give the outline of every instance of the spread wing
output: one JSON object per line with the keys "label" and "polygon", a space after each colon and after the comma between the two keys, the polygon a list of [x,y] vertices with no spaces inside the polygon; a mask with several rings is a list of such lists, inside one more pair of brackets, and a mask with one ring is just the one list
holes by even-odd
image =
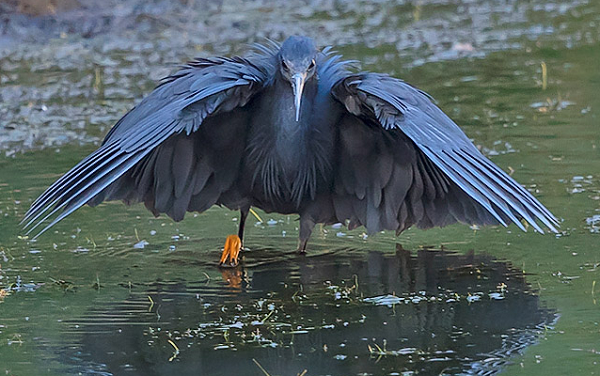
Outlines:
{"label": "spread wing", "polygon": [[[243,126],[237,112],[267,83],[272,67],[268,49],[264,48],[261,54],[248,59],[237,57],[232,58],[198,59],[184,66],[180,71],[169,77],[135,107],[116,123],[107,135],[101,147],[75,166],[47,189],[32,205],[23,220],[29,233],[43,223],[52,220],[37,236],[86,203],[96,204],[106,199],[122,199],[128,202],[143,201],[154,213],[165,212],[177,219],[182,218],[187,207],[208,208],[218,199],[218,192],[227,189],[213,170],[211,147],[218,148],[209,138],[219,132],[229,134]],[[198,137],[210,121],[217,123],[210,126],[212,133]],[[233,177],[229,176],[223,180],[231,181]]]}
{"label": "spread wing", "polygon": [[340,158],[336,181],[337,198],[334,203],[338,218],[350,218],[352,225],[364,225],[371,231],[394,229],[400,232],[414,224],[423,228],[446,225],[458,221],[470,224],[501,224],[505,226],[512,222],[524,230],[522,218],[537,230],[543,232],[538,220],[555,233],[559,222],[535,197],[479,152],[457,125],[434,104],[428,95],[398,79],[381,74],[363,73],[344,78],[333,87],[332,94],[349,112],[340,123]]}

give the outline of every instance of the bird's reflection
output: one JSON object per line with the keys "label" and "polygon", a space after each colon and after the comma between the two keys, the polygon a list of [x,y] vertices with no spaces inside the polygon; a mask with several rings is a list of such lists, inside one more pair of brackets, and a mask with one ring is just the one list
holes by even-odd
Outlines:
{"label": "bird's reflection", "polygon": [[81,337],[82,351],[68,357],[76,370],[84,374],[111,374],[156,375],[175,372],[180,375],[264,374],[253,359],[272,375],[297,375],[306,370],[306,375],[386,375],[403,372],[425,374],[495,374],[506,364],[510,357],[536,342],[542,327],[554,321],[555,313],[543,307],[526,282],[524,274],[511,265],[484,254],[459,254],[438,250],[423,250],[413,253],[398,247],[395,254],[345,250],[309,257],[297,257],[275,264],[223,270],[223,281],[156,283],[132,295],[126,301],[97,308],[77,322],[70,323]]}
{"label": "bird's reflection", "polygon": [[219,271],[221,271],[223,281],[226,283],[228,287],[236,290],[241,292],[244,272],[241,268],[224,268]]}

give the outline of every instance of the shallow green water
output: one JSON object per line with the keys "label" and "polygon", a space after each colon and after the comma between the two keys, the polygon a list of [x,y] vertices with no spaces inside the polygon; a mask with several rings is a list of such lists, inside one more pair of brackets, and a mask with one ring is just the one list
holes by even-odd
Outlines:
{"label": "shallow green water", "polygon": [[[0,371],[10,375],[109,374],[263,374],[257,363],[272,375],[362,375],[463,374],[592,375],[600,373],[600,51],[600,9],[596,3],[574,3],[548,21],[534,2],[528,2],[531,8],[521,19],[504,25],[502,12],[494,20],[512,39],[497,42],[493,34],[464,57],[444,55],[467,47],[446,46],[443,40],[430,41],[431,47],[403,50],[386,44],[370,49],[370,39],[341,46],[346,57],[368,61],[364,68],[396,74],[433,95],[441,106],[491,159],[533,192],[562,222],[559,236],[520,232],[516,227],[472,229],[464,225],[426,231],[410,229],[397,238],[388,232],[366,238],[361,229],[353,231],[327,226],[315,229],[307,257],[296,256],[297,217],[258,213],[263,221],[250,217],[242,268],[223,272],[215,267],[224,238],[237,230],[237,214],[217,207],[176,224],[166,217],[154,218],[142,206],[126,207],[118,202],[79,210],[34,243],[19,237],[19,222],[33,199],[65,171],[96,148],[92,143],[134,100],[152,87],[153,78],[131,71],[132,56],[149,57],[151,48],[126,53],[87,51],[99,59],[112,59],[116,63],[79,67],[35,66],[40,62],[5,54],[0,63],[26,62],[0,74],[5,80],[3,111],[20,108],[23,117],[11,117],[10,126],[37,121],[68,121],[67,140],[35,141],[27,148],[19,137],[12,141],[19,152],[0,158],[0,285],[9,294],[0,299]],[[414,24],[429,32],[437,28],[436,20],[461,12],[458,6],[442,2],[420,6],[404,5],[388,10],[402,22],[403,17],[425,19]],[[26,115],[28,95],[34,111],[44,102],[48,113]],[[355,35],[370,25],[359,22],[346,27]],[[339,19],[362,20],[360,14],[340,12]],[[549,25],[555,30],[530,36],[535,28]],[[325,16],[317,12],[303,21],[319,23]],[[542,89],[542,62],[547,66],[547,89]],[[100,65],[104,88],[99,89],[96,70]],[[52,99],[43,99],[48,89],[58,94]],[[191,48],[176,55],[193,56]]]}

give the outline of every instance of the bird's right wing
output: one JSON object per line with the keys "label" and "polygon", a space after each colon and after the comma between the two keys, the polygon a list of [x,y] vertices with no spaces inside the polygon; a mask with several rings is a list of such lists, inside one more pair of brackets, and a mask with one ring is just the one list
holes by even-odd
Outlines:
{"label": "bird's right wing", "polygon": [[[165,152],[157,156],[149,155],[174,135],[188,136],[198,131],[205,119],[242,107],[269,82],[271,64],[266,47],[262,54],[249,59],[238,57],[231,58],[199,59],[187,64],[178,72],[167,78],[149,95],[117,122],[107,135],[101,147],[75,166],[47,189],[32,205],[22,221],[29,233],[46,221],[53,219],[37,236],[89,201],[139,163],[148,166],[149,159],[156,163]],[[172,161],[175,145],[170,145],[171,154],[161,162],[182,165],[177,161]],[[188,149],[192,149],[194,145],[188,145]]]}
{"label": "bird's right wing", "polygon": [[[379,165],[364,169],[371,178],[356,179],[357,168],[349,166],[355,173],[346,178],[346,191],[357,191],[350,185],[371,184],[357,192],[362,196],[365,189],[375,189],[376,194],[374,202],[381,206],[382,195],[389,189],[388,204],[391,198],[395,202],[392,217],[398,213],[399,231],[407,227],[405,221],[424,227],[440,226],[457,221],[476,223],[499,223],[505,225],[512,222],[524,229],[521,219],[525,220],[538,231],[543,232],[536,219],[555,232],[559,222],[541,203],[503,171],[482,155],[455,123],[436,106],[428,95],[401,80],[386,75],[370,73],[361,73],[343,78],[332,88],[332,94],[356,120],[346,121],[348,136],[342,135],[342,140],[348,139],[342,148],[345,152],[361,153],[369,138],[373,138],[372,147],[380,157]],[[377,212],[373,210],[373,215],[366,214],[357,220],[377,223]],[[395,188],[386,186],[395,176],[398,181]],[[371,176],[379,169],[383,171],[380,175],[386,179]],[[388,160],[384,158],[388,154],[395,157]],[[347,215],[356,215],[356,208],[353,214],[347,211]],[[369,207],[362,212],[369,213]],[[370,134],[366,129],[374,129]]]}

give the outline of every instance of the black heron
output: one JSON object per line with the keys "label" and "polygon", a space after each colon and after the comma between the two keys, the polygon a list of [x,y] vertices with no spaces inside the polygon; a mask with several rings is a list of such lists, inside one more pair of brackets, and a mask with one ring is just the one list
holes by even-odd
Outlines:
{"label": "black heron", "polygon": [[542,234],[544,226],[556,233],[559,222],[535,197],[480,153],[455,123],[436,106],[427,94],[399,79],[383,74],[366,72],[354,73],[349,69],[350,63],[328,49],[318,50],[311,38],[294,36],[279,44],[258,45],[247,57],[198,58],[165,79],[158,87],[118,121],[106,136],[101,146],[54,183],[32,204],[23,221],[29,233],[44,224],[40,234],[85,204],[96,205],[106,200],[122,200],[128,204],[142,202],[155,215],[165,213],[176,221],[182,220],[186,212],[202,212],[216,204],[241,212],[238,235],[228,237],[220,265],[236,265],[248,213],[252,205],[265,211],[300,215],[299,251],[304,252],[315,223],[345,223],[350,230],[362,225],[371,233],[383,230],[395,230],[397,234],[413,225],[428,228],[456,223],[490,225],[514,223],[525,231],[524,220]]}

